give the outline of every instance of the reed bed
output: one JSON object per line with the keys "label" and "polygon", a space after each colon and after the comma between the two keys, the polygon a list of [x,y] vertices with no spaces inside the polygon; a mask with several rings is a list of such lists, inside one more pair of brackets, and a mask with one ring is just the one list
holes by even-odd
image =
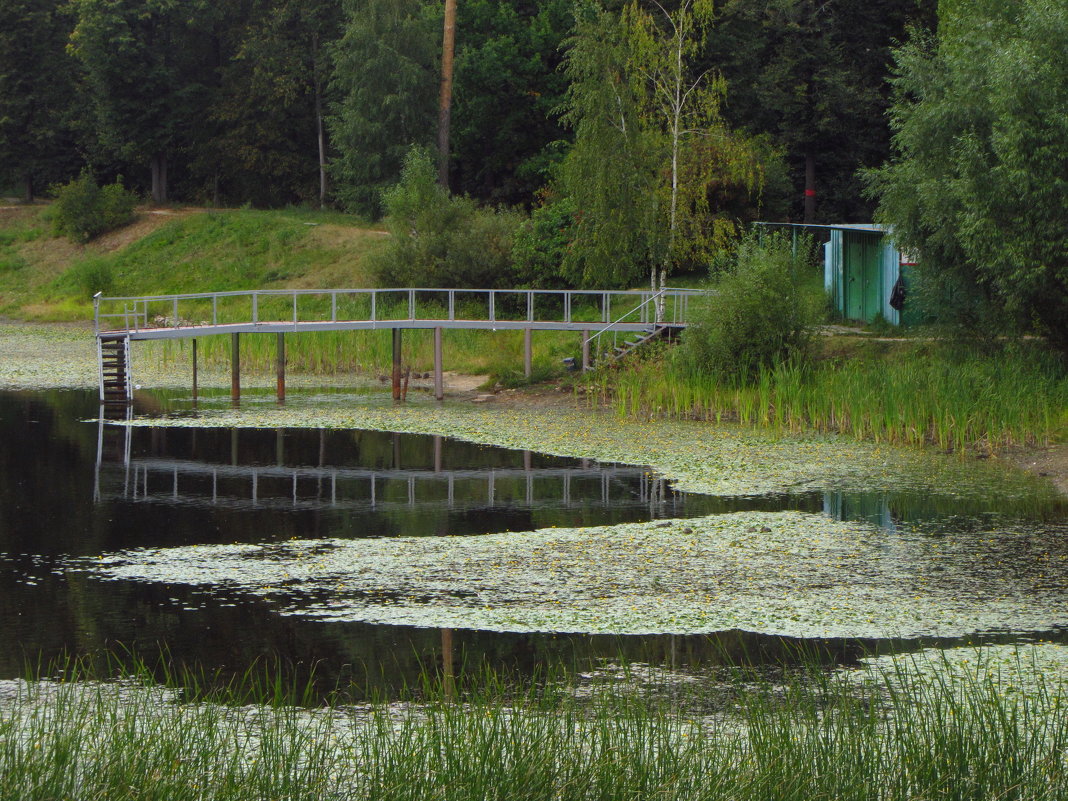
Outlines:
{"label": "reed bed", "polygon": [[857,359],[801,365],[786,363],[759,371],[754,381],[745,384],[690,370],[678,362],[643,365],[595,380],[594,389],[623,415],[660,416],[734,421],[788,432],[813,431],[840,433],[877,442],[916,445],[934,445],[946,451],[993,450],[1006,446],[1045,445],[1063,436],[1068,419],[1068,379],[1053,357],[1033,351],[997,356],[903,353],[899,359]]}
{"label": "reed bed", "polygon": [[6,682],[0,709],[0,799],[250,799],[503,800],[728,799],[742,801],[834,799],[901,801],[920,799],[1061,799],[1068,795],[1068,722],[1062,695],[1040,686],[1014,694],[997,678],[915,681],[915,676],[866,677],[866,682],[811,670],[782,685],[743,674],[716,685],[717,696],[679,695],[638,694],[611,686],[581,697],[567,687],[542,686],[523,692],[489,683],[457,692],[444,684],[415,702],[329,708],[237,706],[202,700],[185,701],[182,693],[142,682]]}
{"label": "reed bed", "polygon": [[[392,362],[391,330],[304,332],[286,337],[286,368],[292,372],[323,376],[351,373],[372,375],[389,373]],[[513,380],[523,373],[523,331],[491,331],[450,329],[443,332],[443,357],[445,370],[479,375],[486,374]],[[537,331],[532,338],[534,374],[543,379],[562,372],[564,357],[580,358],[582,338],[575,332]],[[242,370],[269,373],[275,370],[277,347],[274,335],[247,335],[240,338]],[[415,371],[427,372],[433,369],[433,331],[408,328],[403,335],[403,363]],[[190,363],[191,345],[187,339],[137,344],[148,359],[168,369],[186,368]],[[227,335],[198,338],[198,363],[205,368],[230,369],[231,341]]]}

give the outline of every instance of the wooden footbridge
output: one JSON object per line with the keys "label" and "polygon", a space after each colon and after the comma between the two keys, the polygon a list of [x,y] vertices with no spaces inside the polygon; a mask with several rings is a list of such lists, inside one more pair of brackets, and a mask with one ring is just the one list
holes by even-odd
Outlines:
{"label": "wooden footbridge", "polygon": [[279,401],[285,398],[285,335],[316,331],[352,331],[390,329],[393,334],[392,388],[394,400],[401,397],[402,332],[406,329],[431,329],[434,333],[434,392],[439,401],[443,396],[442,330],[447,329],[516,330],[524,331],[524,371],[529,378],[532,371],[532,334],[536,331],[574,331],[581,335],[581,367],[589,370],[596,360],[617,359],[651,339],[671,335],[687,325],[690,301],[701,290],[667,289],[660,291],[460,289],[372,289],[259,290],[128,297],[94,296],[94,332],[97,339],[100,399],[103,404],[126,405],[132,401],[131,342],[146,340],[192,339],[192,394],[197,392],[197,338],[212,335],[231,335],[231,399],[240,399],[240,336],[274,334],[277,339],[277,390]]}

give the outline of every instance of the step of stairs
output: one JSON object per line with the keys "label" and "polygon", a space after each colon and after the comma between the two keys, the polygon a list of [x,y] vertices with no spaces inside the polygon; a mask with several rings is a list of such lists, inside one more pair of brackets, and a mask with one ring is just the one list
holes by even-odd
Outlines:
{"label": "step of stairs", "polygon": [[107,407],[126,406],[132,401],[131,380],[128,361],[128,337],[101,337],[98,341],[98,368],[100,384],[99,401]]}

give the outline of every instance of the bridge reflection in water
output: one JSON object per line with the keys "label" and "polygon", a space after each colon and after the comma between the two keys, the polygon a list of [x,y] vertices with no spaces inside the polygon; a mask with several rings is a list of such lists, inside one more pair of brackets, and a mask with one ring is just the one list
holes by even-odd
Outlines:
{"label": "bridge reflection in water", "polygon": [[944,511],[937,504],[917,503],[908,492],[897,496],[881,492],[821,490],[759,496],[712,496],[680,492],[648,467],[614,464],[482,446],[438,436],[338,430],[204,429],[114,425],[100,416],[94,499],[99,502],[115,500],[242,512],[415,512],[426,519],[438,512],[473,513],[472,527],[485,532],[476,522],[482,510],[581,510],[581,515],[555,521],[562,525],[587,525],[735,512],[797,510],[824,514],[831,519],[863,521],[893,533],[901,520],[936,520]]}
{"label": "bridge reflection in water", "polygon": [[[513,507],[545,509],[647,507],[650,518],[678,515],[686,495],[675,491],[649,468],[596,462],[588,459],[560,459],[526,451],[502,451],[514,465],[470,466],[470,459],[448,458],[443,436],[424,437],[424,456],[410,459],[412,466],[402,466],[401,441],[418,435],[376,434],[391,439],[392,454],[378,452],[367,459],[376,465],[352,464],[351,454],[340,464],[327,464],[327,436],[340,433],[320,431],[319,464],[300,463],[307,452],[287,459],[286,442],[294,431],[276,430],[273,464],[263,464],[263,439],[270,431],[229,429],[229,464],[216,443],[208,458],[189,458],[189,444],[176,448],[167,446],[166,429],[107,425],[100,420],[94,499],[216,507],[237,511],[248,509],[287,511],[318,510],[359,511],[402,509],[444,510]],[[475,452],[490,450],[463,443],[464,449]],[[258,436],[257,448],[242,441]],[[149,441],[133,446],[137,431],[140,438]],[[300,432],[305,439],[316,433]],[[242,454],[243,449],[259,452]]]}

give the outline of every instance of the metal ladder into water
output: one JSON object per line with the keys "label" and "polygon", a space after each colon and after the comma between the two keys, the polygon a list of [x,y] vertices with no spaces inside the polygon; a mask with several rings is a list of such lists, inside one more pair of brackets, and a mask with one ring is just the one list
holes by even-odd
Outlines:
{"label": "metal ladder into water", "polygon": [[98,337],[99,400],[103,406],[125,406],[132,403],[132,381],[130,367],[130,338],[124,335]]}

